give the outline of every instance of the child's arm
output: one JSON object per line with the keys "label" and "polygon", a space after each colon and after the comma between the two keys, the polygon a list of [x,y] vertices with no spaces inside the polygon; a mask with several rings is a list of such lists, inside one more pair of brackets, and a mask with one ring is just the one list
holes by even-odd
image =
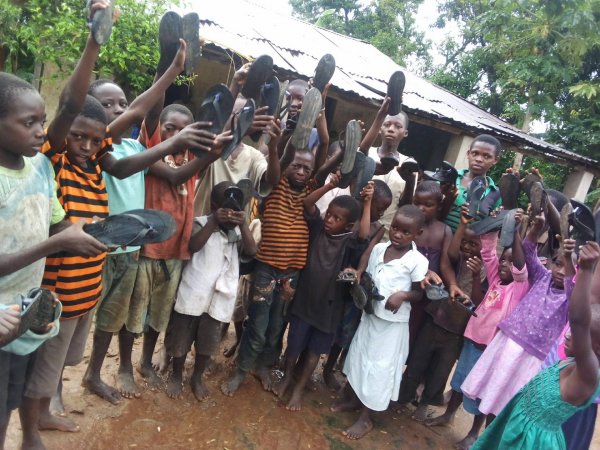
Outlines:
{"label": "child's arm", "polygon": [[524,213],[522,209],[517,209],[515,216],[515,233],[514,231],[512,250],[513,266],[520,270],[525,266],[526,259],[521,238],[517,230],[523,218]]}
{"label": "child's arm", "polygon": [[573,258],[572,256],[576,246],[576,241],[573,239],[565,239],[561,240],[561,244],[563,251],[565,262],[565,279],[574,277],[576,273],[575,267],[573,263]]}
{"label": "child's arm", "polygon": [[231,82],[229,86],[230,91],[234,100],[238,97],[238,95],[241,91],[242,88],[245,83],[247,76],[251,63],[247,63],[242,66],[235,72]]}
{"label": "child's arm", "polygon": [[363,138],[358,149],[362,152],[367,156],[370,148],[372,147],[379,134],[382,125],[386,118],[389,106],[391,100],[389,97],[385,97],[379,110],[371,126]]}
{"label": "child's arm", "polygon": [[566,401],[575,405],[580,405],[587,401],[598,385],[598,376],[599,362],[592,346],[591,329],[591,300],[590,296],[591,284],[594,271],[600,257],[600,246],[595,242],[589,242],[581,247],[579,257],[579,270],[574,288],[569,303],[569,321],[571,329],[571,347],[575,360],[575,368],[569,376],[562,379],[560,389],[562,398]]}
{"label": "child's arm", "polygon": [[381,240],[385,233],[385,227],[381,226],[380,228],[371,239],[368,246],[362,254],[357,267],[357,274],[358,272],[357,278],[361,278],[358,276],[363,273],[367,268],[370,256],[373,249]]}
{"label": "child's arm", "polygon": [[239,225],[241,234],[242,240],[241,244],[243,253],[249,257],[253,257],[257,252],[257,245],[255,240],[250,229],[247,221],[245,212],[241,211],[241,212],[233,212],[234,217],[231,221]]}
{"label": "child's arm", "polygon": [[[83,52],[72,75],[68,81],[60,96],[58,108],[55,117],[49,125],[47,134],[50,146],[52,149],[56,150],[62,147],[74,120],[80,113],[83,107],[87,93],[94,66],[99,54],[100,45],[95,42],[90,32]],[[92,15],[96,10],[101,9],[96,1],[92,6]]]}
{"label": "child's arm", "polygon": [[480,236],[481,244],[481,256],[490,287],[499,277],[499,261],[496,250],[497,246],[498,235],[496,231]]}
{"label": "child's arm", "polygon": [[28,248],[15,253],[5,254],[0,255],[0,277],[17,271],[49,255],[63,251],[71,254],[83,256],[95,256],[107,251],[107,247],[83,231],[83,226],[86,222],[82,220],[77,223],[65,227],[61,227],[61,231],[54,234],[45,240]]}
{"label": "child's arm", "polygon": [[440,271],[442,277],[449,289],[449,294],[451,298],[466,297],[466,295],[460,288],[457,281],[455,272],[453,268],[448,255],[451,241],[453,237],[450,227],[444,224],[444,234],[442,244],[442,250],[440,258]]}
{"label": "child's arm", "polygon": [[7,308],[0,309],[0,346],[9,341],[17,331],[19,327],[20,321],[20,310],[19,305],[12,305]]}
{"label": "child's arm", "polygon": [[481,277],[482,260],[478,257],[471,257],[465,262],[468,268],[472,274],[471,301],[477,306],[480,304],[484,297],[484,293],[482,288]]}
{"label": "child's arm", "polygon": [[271,121],[271,126],[268,132],[270,136],[270,140],[268,144],[268,162],[266,171],[263,176],[266,183],[272,187],[277,185],[281,177],[281,170],[278,152],[277,149],[282,136],[281,123],[279,119]]}
{"label": "child's arm", "polygon": [[316,121],[316,127],[319,140],[319,144],[315,153],[315,161],[313,173],[316,173],[324,164],[327,158],[327,153],[329,146],[329,134],[327,129],[327,125],[325,113],[325,101],[329,87],[328,83],[324,89],[322,95],[322,102],[323,108]]}
{"label": "child's arm", "polygon": [[[544,227],[545,221],[544,213],[542,211],[542,214],[536,217],[534,217],[526,237],[522,242],[522,249],[527,267],[528,273],[531,280],[535,280],[547,272],[547,271],[541,263],[537,254],[537,245],[538,239]],[[523,217],[523,212],[519,209],[514,217],[518,229]],[[513,259],[515,250],[513,246]]]}
{"label": "child's arm", "polygon": [[[110,123],[109,128],[112,136],[120,136],[133,125],[142,121],[155,105],[160,104],[162,110],[163,97],[166,90],[184,69],[186,45],[184,40],[180,38],[180,47],[173,61],[165,73],[147,90],[136,98],[125,112],[112,122]],[[158,116],[151,114],[145,124],[148,136],[152,136],[158,124]]]}
{"label": "child's arm", "polygon": [[460,249],[465,230],[469,221],[466,215],[467,208],[463,208],[461,211],[460,221],[456,230],[450,242],[448,249],[448,255],[449,259],[452,264],[457,264],[460,259]]}
{"label": "child's arm", "polygon": [[329,183],[318,188],[309,194],[303,201],[305,212],[309,217],[315,214],[317,209],[316,207],[316,203],[324,194],[338,186],[339,180],[339,176],[335,173],[331,178]]}
{"label": "child's arm", "polygon": [[391,311],[395,314],[399,309],[402,303],[406,302],[410,303],[414,303],[422,300],[423,296],[423,292],[421,288],[420,282],[413,282],[411,287],[411,291],[405,292],[397,292],[393,294],[386,300],[385,309]]}
{"label": "child's arm", "polygon": [[213,232],[217,230],[220,224],[226,223],[229,219],[229,216],[233,211],[229,209],[219,208],[212,214],[208,216],[206,224],[199,230],[191,236],[188,246],[191,253],[197,252],[203,248],[211,236]]}
{"label": "child's arm", "polygon": [[370,229],[370,212],[372,199],[374,191],[374,181],[369,181],[361,193],[362,201],[362,213],[360,221],[358,235],[361,240],[367,240]]}

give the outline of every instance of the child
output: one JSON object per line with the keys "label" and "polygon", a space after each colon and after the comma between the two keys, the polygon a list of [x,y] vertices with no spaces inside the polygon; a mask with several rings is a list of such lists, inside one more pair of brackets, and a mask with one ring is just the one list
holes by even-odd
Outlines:
{"label": "child", "polygon": [[[471,317],[465,329],[463,347],[451,383],[452,395],[446,410],[444,414],[427,422],[428,426],[435,426],[450,423],[463,400],[461,385],[483,352],[485,348],[492,340],[497,330],[497,325],[516,307],[528,290],[529,286],[524,258],[519,259],[513,258],[512,247],[505,248],[499,259],[496,252],[498,236],[496,232],[480,236],[481,242],[481,254],[489,285],[488,291],[476,310],[477,317]],[[467,436],[455,446],[460,449],[468,449],[477,438],[480,429],[486,417],[478,411],[477,402],[464,396],[464,410],[474,415],[473,425]],[[468,213],[468,209],[465,204],[462,211],[465,217]]]}
{"label": "child", "polygon": [[309,227],[309,250],[307,264],[301,273],[295,298],[291,305],[290,324],[285,361],[284,377],[274,389],[275,394],[282,398],[292,381],[294,369],[301,354],[303,354],[300,380],[296,384],[286,408],[293,411],[300,410],[304,388],[317,365],[321,354],[329,353],[338,326],[342,318],[344,307],[343,285],[335,282],[341,270],[358,265],[360,257],[367,246],[371,202],[373,193],[372,182],[363,190],[363,212],[360,220],[358,232],[351,232],[360,214],[360,204],[352,196],[340,196],[333,199],[329,205],[324,219],[321,218],[315,203],[324,193],[335,188],[339,181],[338,175],[334,175],[330,182],[308,195],[304,201],[304,207]]}
{"label": "child", "polygon": [[287,146],[280,161],[282,177],[264,202],[264,208],[261,243],[256,258],[257,262],[254,272],[255,279],[252,303],[248,312],[248,323],[243,333],[236,362],[236,370],[232,377],[221,385],[221,390],[225,395],[232,396],[237,390],[249,371],[255,368],[265,390],[271,390],[271,382],[268,368],[276,363],[281,350],[280,346],[285,326],[284,312],[294,293],[300,270],[305,266],[308,252],[308,225],[304,216],[304,199],[317,188],[319,182],[312,176],[313,172],[319,169],[325,159],[329,141],[325,117],[322,112],[317,120],[320,143],[315,154],[309,151],[297,151],[291,144]]}
{"label": "child", "polygon": [[[468,200],[468,193],[471,182],[474,178],[482,176],[486,178],[487,184],[484,194],[480,200],[489,196],[494,199],[492,209],[496,209],[501,205],[501,201],[498,189],[491,178],[487,174],[490,169],[498,162],[501,151],[501,144],[494,136],[483,134],[474,138],[467,153],[468,169],[459,170],[456,182],[455,191],[451,193],[450,200],[455,196],[452,206],[444,222],[448,225],[455,231],[460,221],[461,215],[461,208]],[[487,215],[488,211],[483,211]]]}
{"label": "child", "polygon": [[[513,312],[498,325],[498,332],[468,376],[462,386],[463,393],[471,398],[480,399],[479,410],[484,414],[497,415],[518,391],[537,373],[542,362],[567,321],[567,293],[572,290],[573,277],[565,277],[566,257],[571,258],[570,250],[574,245],[570,239],[564,243],[569,248],[554,257],[549,270],[543,267],[537,256],[537,241],[545,225],[543,213],[535,218],[527,236],[523,241],[517,236],[513,246],[513,257],[525,258],[531,288]],[[522,222],[522,214],[516,214],[514,221],[518,224]]]}
{"label": "child", "polygon": [[167,394],[172,398],[179,398],[182,392],[183,370],[186,357],[192,343],[196,346],[194,371],[190,380],[193,394],[200,401],[208,395],[208,391],[202,382],[202,376],[209,360],[219,343],[223,324],[230,321],[234,310],[239,274],[239,263],[238,254],[240,250],[250,257],[256,253],[256,245],[249,228],[243,211],[235,211],[224,207],[225,190],[234,184],[225,180],[214,187],[211,194],[212,214],[196,218],[194,225],[196,230],[190,239],[189,248],[194,255],[183,271],[181,283],[178,290],[176,303],[166,332],[165,345],[168,355],[173,358],[173,374],[167,386]]}
{"label": "child", "polygon": [[[51,165],[43,155],[38,154],[44,142],[45,135],[43,125],[46,117],[44,102],[36,90],[28,83],[10,74],[0,73],[0,224],[0,305],[14,305],[18,296],[40,286],[42,282],[45,257],[59,251],[63,251],[84,256],[94,256],[106,250],[105,246],[82,231],[83,222],[70,226],[63,221],[65,214],[56,197],[54,175]],[[28,381],[33,354],[17,355],[0,349],[0,448],[4,448],[5,437],[11,411],[20,406],[26,382]],[[11,306],[0,311],[0,322],[5,341],[16,331],[20,320],[20,307]],[[91,7],[98,8],[97,2]],[[23,424],[24,431],[28,424]],[[24,435],[24,443],[28,442]]]}
{"label": "child", "polygon": [[346,399],[332,408],[335,411],[353,410],[360,404],[361,412],[357,421],[343,433],[348,439],[359,439],[372,430],[373,424],[370,417],[371,411],[385,411],[391,400],[397,400],[401,382],[402,370],[408,354],[408,322],[412,303],[420,300],[422,295],[420,284],[427,272],[428,260],[416,250],[415,238],[422,233],[425,218],[420,209],[412,205],[403,205],[397,212],[392,222],[389,233],[390,242],[378,244],[373,248],[366,270],[373,279],[381,295],[385,297],[386,301],[374,302],[374,315],[363,313],[362,319],[351,345],[344,367],[348,382],[345,389]]}
{"label": "child", "polygon": [[[340,362],[339,366],[343,366],[343,362],[360,321],[362,311],[356,307],[353,301],[346,301],[344,307],[344,315],[342,321],[339,326],[332,346],[326,362],[323,366],[323,378],[328,388],[334,391],[338,391],[340,386],[334,375],[334,366],[340,356]],[[370,214],[371,222],[368,235],[368,246],[360,259],[365,268],[368,262],[368,258],[374,246],[380,242],[386,230],[380,220],[384,213],[390,205],[392,201],[392,193],[388,186],[381,180],[373,180],[373,196],[371,202]]]}
{"label": "child", "polygon": [[600,321],[597,306],[591,307],[590,303],[596,303],[597,299],[591,298],[590,291],[595,268],[600,258],[600,246],[595,242],[589,242],[580,248],[579,263],[579,271],[569,303],[569,321],[571,328],[571,339],[568,352],[572,357],[563,362],[559,362],[538,374],[512,399],[472,447],[474,450],[496,448],[542,448],[565,449],[566,445],[561,426],[569,417],[591,404],[600,392],[599,377]]}

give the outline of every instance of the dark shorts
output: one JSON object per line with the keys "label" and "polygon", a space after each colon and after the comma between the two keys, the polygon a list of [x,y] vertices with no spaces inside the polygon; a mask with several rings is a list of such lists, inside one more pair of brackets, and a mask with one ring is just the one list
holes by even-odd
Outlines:
{"label": "dark shorts", "polygon": [[219,344],[223,323],[213,318],[209,315],[205,313],[200,316],[194,316],[181,314],[173,310],[168,325],[165,338],[165,346],[168,355],[172,357],[181,357],[186,356],[194,342],[197,354],[207,356],[211,356],[215,351]]}
{"label": "dark shorts", "polygon": [[287,345],[286,355],[293,359],[297,358],[305,349],[314,354],[327,354],[329,353],[335,337],[335,333],[326,333],[316,328],[294,315],[291,315],[289,325]]}
{"label": "dark shorts", "polygon": [[26,382],[29,376],[30,372],[31,363],[34,359],[35,352],[27,355],[18,355],[0,350],[0,423],[5,423],[10,415],[11,411],[19,407],[22,400]]}

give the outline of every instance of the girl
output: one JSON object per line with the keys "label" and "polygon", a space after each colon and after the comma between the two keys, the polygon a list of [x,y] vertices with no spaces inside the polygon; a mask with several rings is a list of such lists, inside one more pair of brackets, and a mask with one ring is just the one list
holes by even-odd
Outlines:
{"label": "girl", "polygon": [[594,271],[600,256],[600,246],[595,242],[589,242],[581,248],[579,258],[579,270],[576,283],[569,301],[569,321],[571,328],[571,339],[566,351],[572,358],[559,362],[538,374],[513,398],[489,427],[485,431],[472,448],[476,449],[505,448],[540,449],[542,448],[566,449],[565,439],[561,428],[562,424],[574,414],[591,404],[600,391],[599,381],[600,321],[596,304],[593,309],[589,304],[595,300],[590,294]]}

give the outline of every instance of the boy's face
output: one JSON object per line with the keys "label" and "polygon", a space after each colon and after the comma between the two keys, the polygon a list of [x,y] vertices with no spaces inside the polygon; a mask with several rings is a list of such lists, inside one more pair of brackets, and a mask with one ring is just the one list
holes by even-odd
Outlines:
{"label": "boy's face", "polygon": [[437,197],[434,193],[428,192],[416,192],[413,198],[413,205],[418,207],[424,214],[427,222],[429,222],[437,218],[438,213],[440,208],[440,204]]}
{"label": "boy's face", "polygon": [[311,152],[296,152],[294,159],[286,170],[286,175],[291,186],[296,189],[303,189],[310,178],[314,165],[314,158]]}
{"label": "boy's face", "polygon": [[381,197],[374,195],[371,202],[370,217],[370,221],[373,222],[379,221],[389,206],[391,205],[392,199],[390,198]]}
{"label": "boy's face", "polygon": [[288,112],[289,116],[295,116],[302,107],[304,97],[306,93],[306,89],[301,85],[293,85],[288,87],[286,94],[286,99],[289,105]]}
{"label": "boy's face", "polygon": [[503,251],[500,257],[499,262],[499,277],[501,281],[505,284],[509,283],[513,281],[513,277],[511,269],[512,264],[513,260],[512,255],[512,248],[508,248]]}
{"label": "boy's face", "polygon": [[39,94],[32,90],[28,90],[21,93],[15,98],[9,114],[0,119],[0,151],[16,155],[31,157],[39,152],[44,142],[45,136],[44,129],[44,125],[46,118],[44,102]]}
{"label": "boy's face", "polygon": [[118,117],[127,109],[129,105],[124,93],[120,87],[112,83],[106,83],[95,89],[93,95],[102,105],[106,112],[109,123],[113,122]]}
{"label": "boy's face", "polygon": [[491,144],[485,142],[475,141],[471,146],[467,153],[467,155],[469,170],[473,176],[485,176],[489,170],[498,160],[496,153],[495,147]]}
{"label": "boy's face", "polygon": [[466,228],[461,242],[460,249],[465,258],[470,258],[475,256],[480,257],[481,246],[481,242],[479,236],[474,233],[470,228]]}
{"label": "boy's face", "polygon": [[390,116],[388,115],[385,119],[380,131],[382,141],[387,144],[392,146],[397,147],[400,143],[408,134],[408,132],[403,115]]}
{"label": "boy's face", "polygon": [[79,115],[72,124],[67,137],[67,154],[71,163],[75,164],[81,167],[86,167],[88,160],[100,150],[103,141],[105,137],[106,125],[101,122]]}
{"label": "boy's face", "polygon": [[396,214],[390,226],[389,234],[389,238],[395,249],[402,250],[411,246],[412,241],[419,235],[421,234],[422,230],[412,218],[400,214]]}
{"label": "boy's face", "polygon": [[330,204],[326,212],[324,220],[324,231],[329,235],[337,235],[351,230],[353,224],[348,221],[348,210],[338,205]]}
{"label": "boy's face", "polygon": [[174,136],[178,133],[184,128],[192,123],[190,119],[187,115],[174,111],[164,116],[160,124],[160,129],[161,141],[164,141]]}

